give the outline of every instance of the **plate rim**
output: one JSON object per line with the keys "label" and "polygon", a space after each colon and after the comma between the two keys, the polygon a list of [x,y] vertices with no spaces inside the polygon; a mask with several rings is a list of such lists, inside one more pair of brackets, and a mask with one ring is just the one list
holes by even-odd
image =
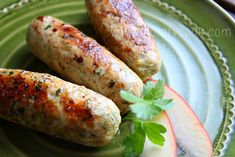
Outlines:
{"label": "plate rim", "polygon": [[[235,99],[234,91],[233,82],[230,71],[229,72],[229,67],[226,62],[226,58],[223,55],[219,48],[215,43],[214,39],[207,33],[203,27],[204,26],[200,26],[196,23],[183,12],[175,7],[175,6],[161,0],[149,0],[160,6],[158,7],[164,10],[164,11],[168,11],[171,15],[175,17],[179,20],[187,27],[192,31],[196,32],[195,34],[200,38],[207,48],[216,65],[220,72],[222,78],[223,84],[223,97],[225,94],[225,100],[222,101],[223,115],[224,115],[222,123],[221,123],[219,132],[217,135],[213,145],[214,149],[214,155],[217,156],[224,156],[225,152],[228,147],[229,143],[230,143],[233,132],[234,121],[235,115],[235,103],[234,99]],[[233,20],[231,16],[213,1],[204,1],[213,5],[219,10],[221,14],[225,14],[225,15],[233,25],[235,24],[235,20]],[[201,29],[199,34],[197,30]],[[232,115],[227,114],[230,112]],[[221,129],[222,126],[222,131]]]}
{"label": "plate rim", "polygon": [[214,6],[214,8],[226,17],[232,24],[233,25],[235,26],[235,19],[224,9],[218,4],[214,1],[210,0],[204,2],[211,4],[210,5]]}

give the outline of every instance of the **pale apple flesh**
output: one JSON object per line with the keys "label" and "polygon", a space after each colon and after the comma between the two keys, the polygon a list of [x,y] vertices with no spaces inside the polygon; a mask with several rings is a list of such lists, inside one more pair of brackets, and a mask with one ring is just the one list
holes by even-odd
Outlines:
{"label": "pale apple flesh", "polygon": [[171,126],[171,124],[166,113],[164,111],[162,114],[156,117],[155,117],[153,121],[159,124],[160,124],[164,125],[167,130],[168,131],[164,134],[165,140],[165,142],[163,147],[157,146],[153,144],[146,138],[146,140],[143,153],[142,152],[141,157],[177,157],[177,147],[175,138],[173,130]]}
{"label": "pale apple flesh", "polygon": [[198,118],[191,108],[182,97],[178,94],[174,90],[167,86],[165,86],[165,93],[164,97],[168,99],[173,99],[174,104],[175,104],[171,109],[167,110],[167,114],[170,120],[171,124],[173,128],[177,143],[182,149],[187,157],[213,157],[213,150],[212,143],[209,137],[207,132]]}

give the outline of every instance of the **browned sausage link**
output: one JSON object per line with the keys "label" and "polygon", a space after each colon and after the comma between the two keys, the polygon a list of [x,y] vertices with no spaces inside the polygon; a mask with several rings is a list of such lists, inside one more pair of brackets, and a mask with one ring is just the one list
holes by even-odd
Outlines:
{"label": "browned sausage link", "polygon": [[68,140],[88,146],[102,146],[108,143],[117,132],[121,119],[119,110],[113,102],[105,97],[82,86],[78,86],[47,74],[34,73],[20,70],[2,69],[0,68],[0,117],[2,118],[29,128],[60,138]]}
{"label": "browned sausage link", "polygon": [[111,49],[113,53],[123,61],[143,79],[144,79],[154,74],[159,71],[161,63],[160,59],[160,55],[156,47],[155,42],[148,28],[145,24],[140,14],[132,0],[86,0],[86,3],[89,15],[94,28],[97,33],[103,40],[106,46]]}
{"label": "browned sausage link", "polygon": [[75,83],[83,85],[96,91],[113,100],[119,108],[122,114],[126,113],[128,109],[128,104],[121,99],[119,93],[122,89],[128,90],[137,96],[141,96],[143,84],[140,78],[121,61],[94,40],[88,37],[72,26],[52,17],[47,16],[43,17],[40,17],[32,21],[29,27],[27,35],[27,41],[34,54],[62,76]]}

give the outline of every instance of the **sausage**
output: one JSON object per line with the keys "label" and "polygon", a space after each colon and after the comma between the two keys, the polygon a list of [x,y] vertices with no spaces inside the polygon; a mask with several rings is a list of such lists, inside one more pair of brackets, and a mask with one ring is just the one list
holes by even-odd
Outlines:
{"label": "sausage", "polygon": [[149,29],[144,22],[137,8],[132,0],[86,0],[86,4],[89,16],[92,24],[97,34],[102,39],[105,44],[111,51],[113,53],[124,62],[135,72],[144,80],[146,78],[158,72],[160,68],[161,64],[160,53],[156,47],[155,42],[151,34]]}
{"label": "sausage", "polygon": [[79,86],[62,80],[48,74],[36,73],[22,70],[2,69],[0,67],[0,117],[4,119],[41,132],[60,138],[88,146],[98,147],[107,144],[117,132],[120,122],[120,111],[111,100],[99,94],[88,89],[83,86]]}
{"label": "sausage", "polygon": [[50,16],[45,16],[43,17],[39,17],[32,21],[28,29],[27,36],[27,42],[33,53],[40,59],[66,79],[77,84],[83,85],[113,100],[123,114],[127,112],[129,104],[121,99],[120,94],[119,95],[121,89],[127,90],[140,98],[143,88],[143,81],[129,68],[121,61],[94,40],[72,26]]}

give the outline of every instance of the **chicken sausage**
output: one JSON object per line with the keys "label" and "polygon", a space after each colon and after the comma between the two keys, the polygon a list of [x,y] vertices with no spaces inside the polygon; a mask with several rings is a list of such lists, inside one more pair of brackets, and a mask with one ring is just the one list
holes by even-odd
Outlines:
{"label": "chicken sausage", "polygon": [[83,85],[113,100],[119,108],[122,114],[126,113],[128,110],[128,103],[122,100],[119,93],[121,89],[127,90],[140,98],[143,88],[143,81],[129,68],[121,61],[113,55],[106,49],[100,45],[94,40],[72,26],[50,16],[44,16],[33,20],[28,29],[27,36],[27,42],[33,53],[40,59],[66,79],[77,84]]}
{"label": "chicken sausage", "polygon": [[160,54],[156,47],[155,42],[151,34],[149,29],[144,22],[137,8],[132,0],[86,0],[86,4],[91,21],[95,31],[101,38],[104,42],[107,47],[119,58],[123,61],[134,71],[143,79],[144,79],[158,72],[160,68],[161,62],[160,58]]}
{"label": "chicken sausage", "polygon": [[21,125],[53,136],[88,146],[93,146],[95,147],[102,146],[108,143],[117,132],[120,122],[120,111],[113,102],[109,99],[82,86],[79,86],[62,80],[56,77],[46,74],[30,72],[21,70],[4,69],[0,69],[0,117],[4,119]]}

